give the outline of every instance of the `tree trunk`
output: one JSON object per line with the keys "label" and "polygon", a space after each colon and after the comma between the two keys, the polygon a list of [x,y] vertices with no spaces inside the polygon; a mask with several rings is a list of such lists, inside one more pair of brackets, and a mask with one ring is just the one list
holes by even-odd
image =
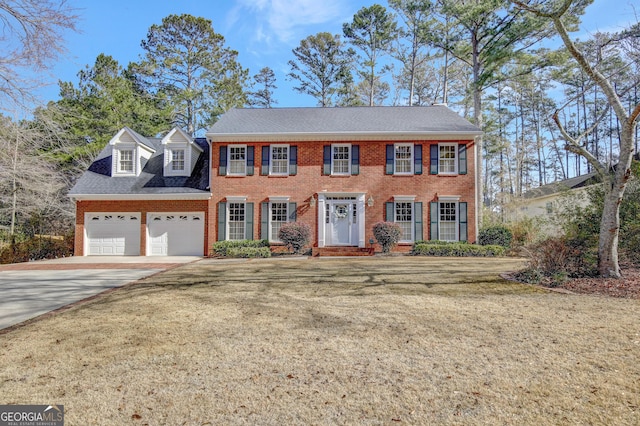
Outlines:
{"label": "tree trunk", "polygon": [[605,189],[605,197],[603,213],[601,218],[598,249],[598,265],[599,275],[604,278],[619,278],[621,275],[618,259],[618,242],[620,222],[619,212],[624,190],[624,187],[616,187],[610,188],[610,183],[608,182],[604,184],[609,187]]}

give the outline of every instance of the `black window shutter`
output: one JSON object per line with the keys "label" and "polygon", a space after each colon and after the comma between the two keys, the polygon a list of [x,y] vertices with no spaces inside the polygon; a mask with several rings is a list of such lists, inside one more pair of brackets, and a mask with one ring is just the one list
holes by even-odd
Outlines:
{"label": "black window shutter", "polygon": [[289,151],[289,175],[296,175],[297,173],[297,146],[290,146]]}
{"label": "black window shutter", "polygon": [[268,146],[263,146],[262,149],[261,166],[261,170],[260,174],[263,175],[269,175],[270,155],[270,147]]}
{"label": "black window shutter", "polygon": [[439,206],[439,202],[430,202],[430,240],[438,240],[438,228]]}
{"label": "black window shutter", "polygon": [[245,203],[245,239],[249,240],[253,240],[254,236],[253,237],[254,209],[254,203]]}
{"label": "black window shutter", "polygon": [[288,205],[289,221],[293,222],[297,221],[297,203],[289,203]]}
{"label": "black window shutter", "polygon": [[247,157],[246,155],[247,160],[246,175],[250,176],[254,174],[255,154],[255,147],[251,146],[250,146],[246,148],[247,152]]}
{"label": "black window shutter", "polygon": [[351,174],[354,175],[358,175],[359,173],[360,158],[359,151],[359,145],[352,145],[351,148]]}
{"label": "black window shutter", "polygon": [[432,144],[430,147],[430,174],[435,175],[439,174],[438,173],[439,152],[439,148],[437,144]]}
{"label": "black window shutter", "polygon": [[395,222],[395,213],[394,215],[395,209],[395,202],[386,202],[385,205],[385,221],[390,222]]}
{"label": "black window shutter", "polygon": [[458,202],[459,212],[459,237],[460,241],[468,241],[468,210],[467,212],[468,207],[467,202]]}
{"label": "black window shutter", "polygon": [[331,145],[326,145],[328,146],[324,146],[323,153],[323,174],[326,175],[330,175],[331,173]]}
{"label": "black window shutter", "polygon": [[389,175],[394,173],[394,165],[395,149],[393,144],[389,144],[387,145],[386,146],[386,163],[385,174]]}
{"label": "black window shutter", "polygon": [[268,227],[269,219],[269,202],[261,202],[261,225],[260,234],[262,240],[269,240],[269,225]]}
{"label": "black window shutter", "polygon": [[458,151],[458,162],[459,160],[458,169],[458,173],[461,174],[467,174],[467,158],[466,145],[464,144],[459,144]]}
{"label": "black window shutter", "polygon": [[227,146],[220,146],[219,153],[219,175],[223,176],[227,174]]}
{"label": "black window shutter", "polygon": [[423,173],[422,158],[422,146],[423,145],[417,144],[415,145],[414,146],[414,172],[416,175],[420,175]]}
{"label": "black window shutter", "polygon": [[222,241],[226,239],[226,221],[227,203],[223,202],[218,202],[218,230],[217,241]]}
{"label": "black window shutter", "polygon": [[414,202],[414,241],[419,241],[423,240],[423,202]]}

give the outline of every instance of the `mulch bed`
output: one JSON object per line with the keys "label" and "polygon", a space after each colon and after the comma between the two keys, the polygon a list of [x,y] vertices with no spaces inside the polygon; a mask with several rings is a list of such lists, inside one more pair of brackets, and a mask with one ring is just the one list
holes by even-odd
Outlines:
{"label": "mulch bed", "polygon": [[583,278],[570,279],[557,287],[577,293],[586,294],[595,294],[604,296],[621,298],[640,299],[640,268],[623,268],[622,273],[623,277],[619,279]]}

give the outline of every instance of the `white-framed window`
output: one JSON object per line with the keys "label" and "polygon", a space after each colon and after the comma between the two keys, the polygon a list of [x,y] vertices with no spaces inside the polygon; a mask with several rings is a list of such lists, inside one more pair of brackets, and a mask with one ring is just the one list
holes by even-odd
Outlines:
{"label": "white-framed window", "polygon": [[459,241],[458,232],[458,220],[457,215],[458,207],[458,203],[454,201],[441,201],[439,204],[439,234],[439,240],[444,241]]}
{"label": "white-framed window", "polygon": [[439,174],[458,174],[458,157],[457,159],[458,144],[454,143],[442,143],[438,145],[439,153],[438,168]]}
{"label": "white-framed window", "polygon": [[286,201],[273,201],[269,203],[269,237],[270,241],[275,242],[280,242],[279,235],[280,229],[284,223],[288,222],[289,215],[288,212],[288,207],[289,203]]}
{"label": "white-framed window", "polygon": [[176,172],[185,170],[185,149],[171,149],[171,169]]}
{"label": "white-framed window", "polygon": [[134,149],[120,149],[118,152],[118,165],[117,169],[118,173],[134,173],[135,169],[134,170],[135,160],[134,153]]}
{"label": "white-framed window", "polygon": [[394,146],[394,174],[413,174],[414,172],[413,168],[414,160],[413,162],[414,145],[409,143],[396,143]]}
{"label": "white-framed window", "polygon": [[396,201],[394,208],[394,221],[401,227],[402,231],[400,242],[409,242],[413,241],[413,236],[414,206],[412,201]]}
{"label": "white-framed window", "polygon": [[347,175],[351,174],[351,144],[335,144],[331,146],[332,153],[331,156],[331,174],[336,175]]}
{"label": "white-framed window", "polygon": [[247,147],[243,145],[233,145],[228,147],[228,159],[229,175],[246,175],[247,153]]}
{"label": "white-framed window", "polygon": [[242,202],[229,202],[227,206],[227,219],[228,217],[227,236],[228,240],[245,240],[246,203]]}
{"label": "white-framed window", "polygon": [[269,174],[274,175],[289,175],[289,145],[270,145],[270,167]]}

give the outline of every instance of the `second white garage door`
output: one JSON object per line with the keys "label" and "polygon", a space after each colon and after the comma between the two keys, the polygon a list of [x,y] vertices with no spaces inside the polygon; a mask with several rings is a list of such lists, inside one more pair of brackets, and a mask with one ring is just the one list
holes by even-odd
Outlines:
{"label": "second white garage door", "polygon": [[184,212],[182,213],[149,213],[147,219],[148,236],[147,255],[162,256],[203,256],[204,234],[204,212]]}

